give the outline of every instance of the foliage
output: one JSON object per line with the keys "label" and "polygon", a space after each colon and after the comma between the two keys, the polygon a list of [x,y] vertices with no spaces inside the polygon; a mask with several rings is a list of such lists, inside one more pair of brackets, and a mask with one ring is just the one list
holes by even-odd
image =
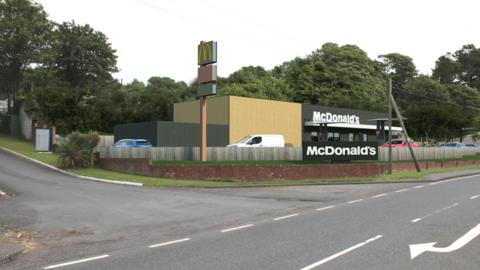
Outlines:
{"label": "foliage", "polygon": [[56,26],[53,33],[52,46],[52,58],[49,64],[50,68],[63,80],[70,83],[74,87],[82,87],[88,84],[103,84],[112,80],[111,73],[117,72],[115,50],[111,48],[111,44],[109,43],[107,38],[102,32],[96,31],[88,25],[79,25],[74,22],[66,22]]}
{"label": "foliage", "polygon": [[408,104],[409,97],[405,97],[405,87],[408,81],[415,77],[417,74],[416,68],[413,62],[412,58],[408,57],[408,56],[396,53],[389,53],[391,54],[381,55],[379,57],[383,66],[384,72],[388,77],[392,79],[392,91],[393,95],[400,105]]}
{"label": "foliage", "polygon": [[227,78],[219,81],[218,85],[219,91],[218,95],[231,95],[247,97],[268,99],[288,101],[291,99],[293,92],[290,87],[283,78],[274,77],[272,73],[267,71],[262,67],[258,66],[256,67],[250,66],[248,67],[243,67],[239,70],[233,73]]}
{"label": "foliage", "polygon": [[84,134],[77,132],[73,132],[64,140],[60,143],[57,150],[59,155],[59,166],[62,168],[74,168],[89,167],[93,166],[94,162],[94,157],[93,148],[98,144],[99,140],[99,135],[95,132],[91,132]]}
{"label": "foliage", "polygon": [[379,110],[385,107],[385,81],[379,64],[369,58],[366,53],[356,46],[352,45],[339,46],[333,43],[326,43],[321,48],[304,58],[297,58],[274,68],[274,73],[278,77],[283,77],[294,91],[293,100],[297,102],[354,108]]}
{"label": "foliage", "polygon": [[454,54],[448,53],[437,60],[432,76],[443,83],[451,84],[454,83],[465,84],[476,89],[480,90],[480,48],[476,48],[472,43],[464,46],[459,50],[457,50]]}
{"label": "foliage", "polygon": [[[0,0],[0,98],[6,98],[15,100],[24,71],[28,69],[31,64],[42,63],[45,56],[45,52],[49,45],[48,41],[50,32],[52,27],[42,6],[29,0]],[[9,111],[11,110],[9,101]]]}
{"label": "foliage", "polygon": [[440,140],[460,136],[462,128],[474,126],[479,123],[477,118],[478,112],[477,108],[480,104],[480,94],[467,86],[450,86],[442,84],[438,81],[426,76],[420,76],[410,80],[407,84],[405,90],[405,97],[409,102],[403,106],[407,119],[407,125],[410,132],[414,137],[434,138]]}

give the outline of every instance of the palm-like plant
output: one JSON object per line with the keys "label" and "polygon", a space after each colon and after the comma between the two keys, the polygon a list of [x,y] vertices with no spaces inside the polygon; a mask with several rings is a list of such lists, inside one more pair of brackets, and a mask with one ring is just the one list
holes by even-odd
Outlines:
{"label": "palm-like plant", "polygon": [[94,157],[93,148],[98,144],[99,138],[98,134],[94,132],[84,134],[77,132],[72,132],[66,139],[62,141],[58,147],[59,159],[59,163],[60,167],[65,168],[71,168],[88,167],[93,165],[94,161]]}

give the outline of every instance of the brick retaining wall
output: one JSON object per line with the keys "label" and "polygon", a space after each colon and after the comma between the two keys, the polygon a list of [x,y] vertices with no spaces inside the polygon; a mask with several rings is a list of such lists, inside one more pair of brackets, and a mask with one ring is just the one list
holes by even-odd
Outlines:
{"label": "brick retaining wall", "polygon": [[224,179],[239,180],[269,180],[292,179],[312,179],[331,178],[364,177],[373,176],[381,174],[382,170],[382,164],[367,163],[363,164],[329,164],[307,165],[168,165],[154,166],[149,159],[124,159],[102,158],[100,161],[100,166],[106,169],[116,171],[148,176],[167,178],[188,179],[197,179],[220,180]]}
{"label": "brick retaining wall", "polygon": [[[360,177],[366,177],[379,175],[386,172],[387,168],[386,164],[378,163],[329,164],[284,165],[213,165],[209,164],[205,165],[169,165],[153,166],[150,159],[130,158],[101,158],[99,163],[101,167],[114,171],[154,177],[184,179],[229,180],[261,180],[304,179],[339,178]],[[423,170],[431,168],[439,168],[461,166],[480,164],[480,161],[473,160],[469,161],[448,161],[428,162],[424,161],[420,162],[420,166]],[[402,171],[415,170],[414,163],[394,163],[393,171]]]}

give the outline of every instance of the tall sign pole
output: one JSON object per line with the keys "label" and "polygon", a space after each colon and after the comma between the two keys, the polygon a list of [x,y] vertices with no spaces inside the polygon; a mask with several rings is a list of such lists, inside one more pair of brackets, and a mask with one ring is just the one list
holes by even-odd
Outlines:
{"label": "tall sign pole", "polygon": [[212,95],[216,95],[217,66],[213,64],[217,62],[217,41],[211,41],[207,42],[201,41],[198,47],[198,69],[197,84],[198,82],[197,96],[200,100],[200,124],[201,128],[200,149],[200,157],[201,161],[207,161],[207,102],[206,97]]}

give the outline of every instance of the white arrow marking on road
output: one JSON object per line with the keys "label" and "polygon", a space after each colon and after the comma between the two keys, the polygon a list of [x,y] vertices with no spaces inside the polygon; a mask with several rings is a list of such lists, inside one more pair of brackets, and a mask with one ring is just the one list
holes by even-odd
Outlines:
{"label": "white arrow marking on road", "polygon": [[411,259],[413,259],[423,253],[427,251],[432,252],[437,252],[446,253],[458,250],[464,246],[480,234],[480,223],[472,229],[463,236],[450,245],[449,247],[441,248],[434,247],[436,242],[431,243],[417,244],[408,246],[410,247]]}

